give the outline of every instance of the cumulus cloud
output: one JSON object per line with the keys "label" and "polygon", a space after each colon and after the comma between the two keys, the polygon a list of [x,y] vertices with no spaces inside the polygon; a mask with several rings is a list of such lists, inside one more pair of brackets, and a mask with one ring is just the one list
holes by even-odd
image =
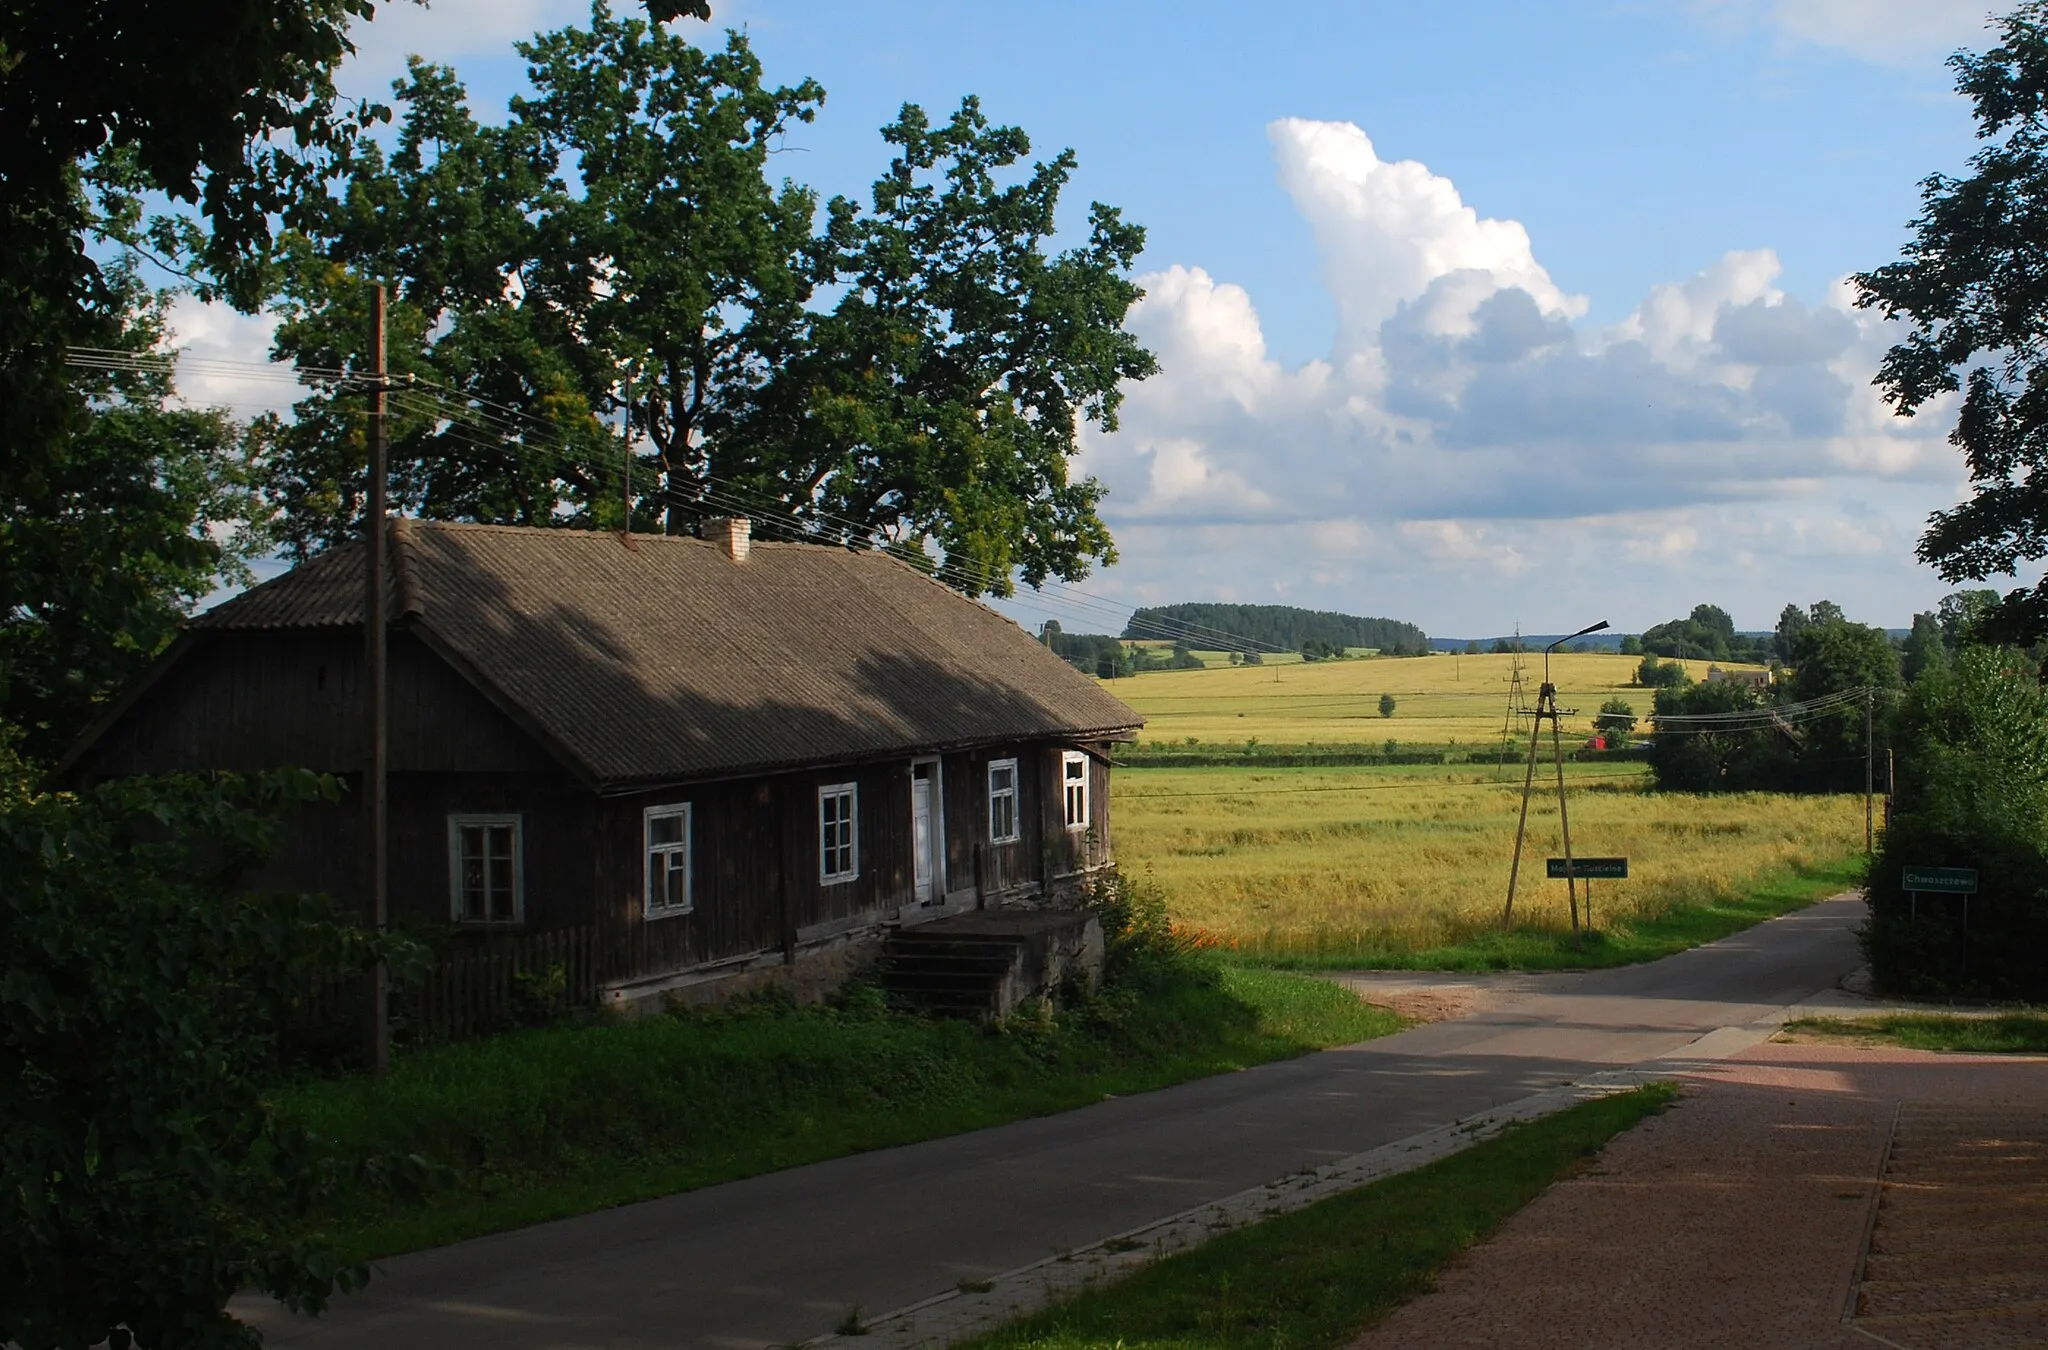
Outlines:
{"label": "cumulus cloud", "polygon": [[[1940,406],[1910,421],[1894,417],[1868,382],[1893,334],[1838,285],[1811,303],[1779,289],[1779,261],[1769,249],[1733,251],[1650,293],[1618,324],[1586,325],[1587,302],[1555,285],[1519,222],[1482,217],[1447,179],[1414,162],[1385,162],[1357,126],[1288,119],[1269,128],[1282,185],[1313,227],[1338,319],[1329,358],[1288,367],[1269,354],[1253,296],[1196,266],[1175,265],[1149,276],[1130,325],[1159,355],[1163,373],[1132,388],[1119,434],[1088,437],[1084,464],[1111,487],[1108,510],[1132,561],[1161,529],[1250,542],[1283,531],[1289,561],[1275,581],[1320,604],[1348,577],[1408,575],[1429,589],[1482,587],[1493,600],[1563,556],[1599,570],[1752,570],[1758,585],[1787,557],[1835,556],[1868,569],[1873,548],[1896,549],[1910,573],[1911,542],[1926,511],[1954,500],[1960,477]],[[1840,529],[1844,502],[1859,493],[1885,505]],[[1187,583],[1186,548],[1175,548],[1172,575]],[[1118,569],[1137,586],[1144,568]]]}
{"label": "cumulus cloud", "polygon": [[174,383],[180,400],[190,406],[225,407],[241,419],[252,418],[264,412],[286,412],[303,393],[288,366],[270,364],[270,348],[279,320],[271,315],[244,315],[223,304],[201,302],[189,294],[178,294],[167,315],[168,346],[180,355]]}

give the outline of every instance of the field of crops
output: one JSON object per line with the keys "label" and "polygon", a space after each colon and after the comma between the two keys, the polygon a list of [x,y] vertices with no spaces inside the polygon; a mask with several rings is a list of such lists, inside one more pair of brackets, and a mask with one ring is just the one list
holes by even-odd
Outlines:
{"label": "field of crops", "polygon": [[[1506,708],[1511,657],[1442,657],[1328,662],[1270,667],[1151,673],[1110,683],[1112,690],[1148,717],[1143,744],[1374,745],[1384,741],[1470,747],[1478,762],[1452,765],[1315,768],[1240,766],[1120,769],[1113,779],[1116,849],[1126,868],[1159,884],[1177,921],[1216,945],[1277,958],[1346,957],[1364,962],[1472,940],[1500,928],[1520,799],[1522,765],[1491,763]],[[1787,868],[1836,864],[1863,846],[1862,798],[1657,794],[1640,762],[1595,762],[1567,766],[1574,854],[1629,857],[1630,879],[1593,885],[1594,920],[1605,931],[1627,930],[1685,907],[1729,900],[1762,877]],[[1562,852],[1554,772],[1546,760],[1530,815],[1516,917],[1519,925],[1558,931],[1569,926],[1564,883],[1545,879],[1542,859]],[[1583,736],[1602,700],[1619,695],[1647,714],[1650,692],[1626,686],[1636,658],[1587,654],[1552,658],[1562,705],[1581,710],[1566,734]],[[1393,718],[1377,713],[1382,691],[1397,700]],[[1530,666],[1531,700],[1542,672],[1539,655]]]}
{"label": "field of crops", "polygon": [[[1511,655],[1445,656],[1349,660],[1153,672],[1108,682],[1112,691],[1148,718],[1140,740],[1150,746],[1194,740],[1202,744],[1320,745],[1337,744],[1379,745],[1390,738],[1405,744],[1497,746],[1511,691]],[[1640,716],[1649,713],[1653,691],[1628,685],[1641,659],[1616,654],[1557,654],[1550,661],[1561,707],[1577,712],[1564,720],[1565,734],[1584,737],[1602,702],[1615,696],[1628,700]],[[1533,704],[1545,663],[1540,653],[1522,658],[1526,702]],[[1395,698],[1394,715],[1384,718],[1378,709],[1382,693]],[[1708,662],[1685,662],[1690,677],[1704,679]]]}
{"label": "field of crops", "polygon": [[[1362,960],[1467,941],[1500,925],[1520,799],[1520,774],[1496,778],[1489,768],[1127,769],[1116,776],[1114,815],[1118,852],[1125,866],[1161,884],[1175,919],[1221,945],[1272,956],[1356,952]],[[1729,898],[1742,883],[1779,868],[1833,862],[1862,845],[1863,809],[1860,797],[1706,796],[1649,793],[1638,766],[1572,765],[1568,798],[1575,855],[1628,856],[1629,880],[1593,883],[1594,922],[1607,930],[1659,917],[1675,907]],[[1518,923],[1560,931],[1569,925],[1565,885],[1544,878],[1542,858],[1562,852],[1553,778],[1550,793],[1533,801],[1517,903]]]}

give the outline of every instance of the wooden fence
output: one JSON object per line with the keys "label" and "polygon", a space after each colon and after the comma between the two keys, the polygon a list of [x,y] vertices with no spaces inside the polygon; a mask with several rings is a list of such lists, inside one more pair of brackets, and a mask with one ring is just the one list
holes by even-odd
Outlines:
{"label": "wooden fence", "polygon": [[404,1019],[406,1036],[415,1042],[456,1040],[522,1023],[538,1022],[594,1001],[597,989],[594,927],[586,926],[493,941],[480,950],[448,954],[436,962],[417,985],[393,989],[393,1019]]}
{"label": "wooden fence", "polygon": [[[393,982],[388,998],[394,1039],[413,1044],[455,1041],[520,1025],[538,1024],[595,1001],[598,987],[595,927],[587,926],[523,936],[492,937],[484,947],[445,953],[415,982]],[[321,983],[297,1003],[285,1032],[287,1057],[350,1058],[359,1052],[366,1022],[368,983],[362,974],[352,974]]]}

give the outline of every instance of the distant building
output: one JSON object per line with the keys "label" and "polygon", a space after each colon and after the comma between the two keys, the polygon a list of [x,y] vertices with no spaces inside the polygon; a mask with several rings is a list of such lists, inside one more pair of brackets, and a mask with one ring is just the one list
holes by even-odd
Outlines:
{"label": "distant building", "polygon": [[1727,671],[1710,663],[1704,679],[1709,683],[1726,682],[1742,685],[1760,691],[1769,689],[1772,683],[1772,671],[1764,669]]}
{"label": "distant building", "polygon": [[[455,947],[579,926],[591,931],[601,987],[614,1000],[638,998],[824,952],[890,928],[980,908],[1037,904],[1071,891],[1110,860],[1110,745],[1134,737],[1142,718],[1005,618],[883,553],[751,541],[746,520],[720,522],[717,540],[612,533],[398,521],[390,533],[389,901],[395,924],[444,928]],[[344,803],[303,812],[262,885],[326,892],[348,907],[362,906],[362,545],[342,545],[205,613],[66,758],[64,781],[182,770],[307,768],[340,776],[352,789]]]}

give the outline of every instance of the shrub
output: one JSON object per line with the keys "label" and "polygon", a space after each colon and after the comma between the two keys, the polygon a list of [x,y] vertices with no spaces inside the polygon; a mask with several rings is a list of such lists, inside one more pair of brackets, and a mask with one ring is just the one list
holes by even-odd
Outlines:
{"label": "shrub", "polygon": [[[2048,993],[2048,695],[2030,664],[2019,654],[1995,648],[1966,649],[1950,671],[1930,671],[1911,691],[1900,721],[1899,782],[1893,818],[1866,878],[1871,914],[1860,937],[1879,985],[1893,992],[1931,994],[1966,992],[2006,997],[2040,997]],[[1906,866],[1970,867],[1979,873],[1979,891],[1969,899],[1967,930],[1959,898],[1924,896],[1916,904],[1901,886]]]}
{"label": "shrub", "polygon": [[350,1177],[320,1160],[305,1133],[280,1122],[265,1099],[288,1004],[320,976],[364,967],[377,949],[363,932],[334,923],[330,904],[313,897],[244,894],[237,878],[273,844],[273,816],[293,803],[336,793],[334,783],[306,774],[119,780],[74,797],[9,790],[0,810],[0,1077],[9,1087],[0,1136],[0,1344],[245,1347],[254,1336],[223,1309],[238,1288],[255,1286],[298,1308],[317,1309],[336,1287],[353,1287],[366,1272],[336,1266],[320,1242],[306,1238],[303,1221],[323,1195],[345,1182],[360,1188],[390,1171],[371,1158]]}

